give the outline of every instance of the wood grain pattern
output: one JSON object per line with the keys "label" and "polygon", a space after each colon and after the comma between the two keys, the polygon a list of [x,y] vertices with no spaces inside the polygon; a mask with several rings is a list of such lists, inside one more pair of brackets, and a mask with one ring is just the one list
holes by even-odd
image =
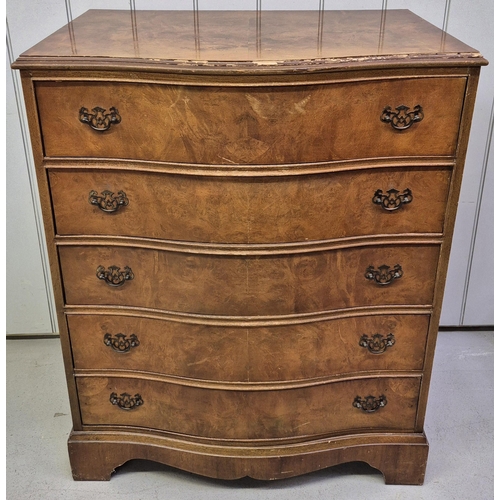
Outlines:
{"label": "wood grain pattern", "polygon": [[[375,234],[420,233],[442,233],[451,171],[445,168],[414,168],[371,169],[316,175],[264,178],[222,178],[170,175],[152,173],[97,170],[54,170],[49,173],[57,231],[61,235],[121,235],[187,241],[229,243],[273,243],[330,239]],[[401,192],[408,188],[412,189],[413,201],[394,212],[388,212],[371,202],[375,191],[397,189]],[[117,192],[123,190],[130,203],[113,214],[105,213],[88,201],[90,190]]]}
{"label": "wood grain pattern", "polygon": [[171,438],[149,432],[145,433],[127,431],[107,431],[71,432],[68,444],[74,480],[108,480],[117,467],[134,458],[152,460],[185,470],[220,479],[233,479],[248,477],[264,480],[286,478],[315,471],[346,462],[357,461],[365,462],[383,473],[386,484],[423,484],[428,452],[428,443],[424,433],[370,433],[370,453],[366,452],[366,434],[327,438],[299,444],[263,447],[258,450],[252,447],[213,446],[180,441],[177,437]]}
{"label": "wood grain pattern", "polygon": [[[46,156],[95,157],[215,164],[279,164],[396,156],[454,156],[456,146],[466,79],[457,77],[386,80],[292,87],[251,88],[211,87],[103,82],[37,82],[36,91]],[[400,103],[411,107],[421,104],[425,117],[405,131],[398,131],[379,119],[387,105],[396,108]],[[90,110],[98,106],[104,109],[117,108],[122,121],[105,132],[97,132],[78,120],[82,106]]]}
{"label": "wood grain pattern", "polygon": [[[71,314],[67,316],[74,356],[75,370],[106,369],[136,370],[190,378],[216,381],[257,382],[311,379],[356,372],[380,370],[422,370],[429,316],[425,315],[379,315],[322,321],[308,324],[260,327],[227,327],[173,322],[138,317]],[[373,354],[358,344],[362,335],[372,336],[378,333],[385,337],[392,332],[396,343],[382,354]],[[127,353],[119,353],[104,344],[104,335],[111,334],[113,338],[118,333],[125,334],[129,340],[133,333],[141,343]]]}
{"label": "wood grain pattern", "polygon": [[[83,421],[85,425],[108,424],[135,426],[166,430],[187,435],[226,439],[267,439],[328,434],[351,430],[363,430],[371,431],[395,429],[413,431],[420,377],[379,378],[348,381],[295,389],[258,391],[224,390],[211,390],[137,378],[97,377],[84,376],[77,379]],[[353,401],[358,395],[364,398],[370,394],[378,398],[382,393],[387,399],[387,405],[374,413],[365,413],[353,406]],[[126,393],[131,395],[140,394],[145,404],[131,411],[122,410],[108,401],[112,392],[119,394]]]}
{"label": "wood grain pattern", "polygon": [[[33,153],[36,171],[36,177],[42,212],[46,242],[53,242],[56,233],[53,216],[51,210],[51,199],[49,183],[43,169],[43,151],[39,120],[38,119],[34,86],[29,74],[22,73],[22,82]],[[76,386],[73,374],[73,366],[70,342],[63,310],[64,298],[56,246],[48,243],[47,247],[52,281],[52,287],[56,308],[66,379],[68,387],[69,399],[74,430],[81,430],[81,421]]]}
{"label": "wood grain pattern", "polygon": [[440,261],[436,278],[436,290],[434,302],[434,313],[431,318],[429,333],[429,346],[426,352],[426,358],[424,364],[424,372],[429,375],[423,378],[421,396],[417,417],[418,429],[423,429],[429,391],[432,366],[437,338],[449,260],[451,249],[462,180],[474,107],[479,79],[479,68],[471,68],[464,104],[464,123],[460,133],[457,154],[457,166],[454,170],[448,204],[448,211],[445,222],[445,237],[441,248]]}
{"label": "wood grain pattern", "polygon": [[[433,299],[434,282],[440,245],[388,245],[314,253],[305,255],[246,257],[192,255],[139,248],[80,246],[59,246],[59,254],[67,304],[129,305],[202,314],[210,314],[252,316],[302,313],[360,306],[394,304],[431,304]],[[388,286],[378,286],[364,277],[367,266],[397,265],[402,266],[405,275]],[[97,266],[108,266],[131,267],[135,277],[120,287],[111,287],[96,277]]]}
{"label": "wood grain pattern", "polygon": [[23,54],[16,63],[17,68],[34,68],[41,62],[46,66],[65,69],[97,67],[147,68],[162,71],[185,71],[229,73],[245,70],[260,73],[322,70],[337,67],[350,69],[359,65],[381,67],[392,65],[466,65],[485,64],[484,60],[477,51],[449,35],[407,10],[388,10],[382,19],[380,10],[325,11],[318,39],[318,11],[261,11],[260,16],[260,38],[256,29],[255,11],[239,12],[200,11],[198,35],[193,29],[193,15],[191,11],[136,11],[133,19],[129,11],[91,10],[74,20],[70,29],[64,27]]}
{"label": "wood grain pattern", "polygon": [[[486,62],[479,53],[407,11],[395,10],[381,18],[380,11],[327,11],[318,32],[317,12],[263,12],[258,20],[249,12],[200,13],[200,29],[193,40],[192,12],[168,12],[90,11],[22,55],[13,67],[21,68],[45,224],[74,424],[68,444],[74,479],[108,479],[114,468],[133,458],[148,458],[207,476],[230,479],[247,476],[263,479],[287,477],[358,459],[382,470],[387,483],[422,484],[428,451],[423,424],[447,266],[479,70]],[[88,191],[126,189],[132,203],[111,217],[97,212],[87,202]],[[413,189],[414,202],[389,215],[364,198],[366,190]],[[78,120],[80,107],[117,107],[123,121],[101,134]],[[424,119],[403,132],[380,120],[383,108],[402,105],[423,107]],[[140,334],[140,346],[127,354],[114,354],[102,340],[107,331]],[[136,277],[114,289],[95,277],[98,266],[131,266]],[[386,334],[392,329],[397,342],[382,355],[372,355],[359,346],[359,334]],[[383,288],[364,278],[367,266],[402,266],[404,277]],[[134,411],[122,411],[110,402],[110,392],[140,393],[145,403]],[[354,396],[386,396],[388,405],[367,415],[352,406]]]}

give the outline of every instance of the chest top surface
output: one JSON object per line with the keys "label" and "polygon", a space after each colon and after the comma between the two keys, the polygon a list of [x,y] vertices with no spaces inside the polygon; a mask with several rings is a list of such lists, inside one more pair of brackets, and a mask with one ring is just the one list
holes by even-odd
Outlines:
{"label": "chest top surface", "polygon": [[285,71],[311,71],[349,67],[364,67],[418,65],[481,65],[487,63],[480,53],[407,10],[323,11],[263,11],[259,13],[252,11],[155,11],[90,10],[21,55],[13,67],[21,69],[52,68],[56,69],[121,68],[152,70],[229,72],[234,71],[268,72]]}

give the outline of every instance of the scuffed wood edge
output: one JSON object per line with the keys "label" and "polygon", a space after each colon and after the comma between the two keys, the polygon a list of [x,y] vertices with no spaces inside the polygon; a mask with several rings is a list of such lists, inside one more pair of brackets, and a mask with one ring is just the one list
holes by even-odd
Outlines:
{"label": "scuffed wood edge", "polygon": [[479,53],[475,52],[468,53],[434,54],[400,54],[380,56],[365,56],[341,58],[323,58],[290,60],[230,61],[193,60],[173,59],[142,59],[99,57],[57,57],[29,56],[21,55],[12,65],[12,69],[49,69],[82,70],[112,69],[147,71],[158,72],[227,74],[244,72],[248,74],[257,73],[271,74],[297,72],[317,72],[337,70],[351,70],[400,67],[439,66],[476,66],[487,65],[488,61]]}
{"label": "scuffed wood edge", "polygon": [[[204,476],[219,479],[236,479],[246,477],[263,480],[272,480],[297,476],[343,463],[362,461],[381,471],[387,484],[423,484],[429,445],[424,434],[365,434],[327,438],[315,441],[287,445],[250,447],[202,444],[156,435],[120,431],[95,432],[72,432],[68,441],[69,452],[74,480],[109,480],[115,469],[132,459],[147,459]],[[307,453],[308,461],[302,458]]]}

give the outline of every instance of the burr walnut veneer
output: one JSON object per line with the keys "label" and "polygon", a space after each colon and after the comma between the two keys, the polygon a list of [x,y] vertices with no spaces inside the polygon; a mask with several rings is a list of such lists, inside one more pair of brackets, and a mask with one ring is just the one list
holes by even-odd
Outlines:
{"label": "burr walnut veneer", "polygon": [[45,225],[74,425],[68,444],[74,479],[107,480],[114,469],[132,458],[150,459],[214,478],[285,478],[349,461],[364,461],[383,472],[387,483],[422,484],[429,450],[423,427],[447,264],[480,66],[487,63],[479,53],[407,11],[344,11],[310,12],[201,12],[183,12],[126,11],[89,11],[20,56],[13,66],[21,71]]}

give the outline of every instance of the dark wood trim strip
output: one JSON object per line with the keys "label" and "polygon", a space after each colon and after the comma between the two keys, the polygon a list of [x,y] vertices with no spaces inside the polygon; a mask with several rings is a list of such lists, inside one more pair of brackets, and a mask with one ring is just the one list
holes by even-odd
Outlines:
{"label": "dark wood trim strip", "polygon": [[[439,332],[494,332],[494,325],[472,325],[450,326],[439,326]],[[6,334],[6,340],[29,340],[52,339],[58,339],[60,338],[59,334]],[[411,314],[425,314],[425,311],[412,311]],[[80,311],[74,312],[72,311],[68,313],[79,314],[89,314]],[[398,312],[398,314],[407,314],[404,312]],[[367,313],[371,315],[372,313]]]}
{"label": "dark wood trim strip", "polygon": [[448,325],[444,326],[439,326],[438,332],[456,332],[454,331],[461,332],[490,332],[488,331],[494,332],[494,325],[469,325],[451,326]]}
{"label": "dark wood trim strip", "polygon": [[30,340],[51,339],[59,339],[61,335],[57,334],[7,334],[6,336],[6,340]]}

